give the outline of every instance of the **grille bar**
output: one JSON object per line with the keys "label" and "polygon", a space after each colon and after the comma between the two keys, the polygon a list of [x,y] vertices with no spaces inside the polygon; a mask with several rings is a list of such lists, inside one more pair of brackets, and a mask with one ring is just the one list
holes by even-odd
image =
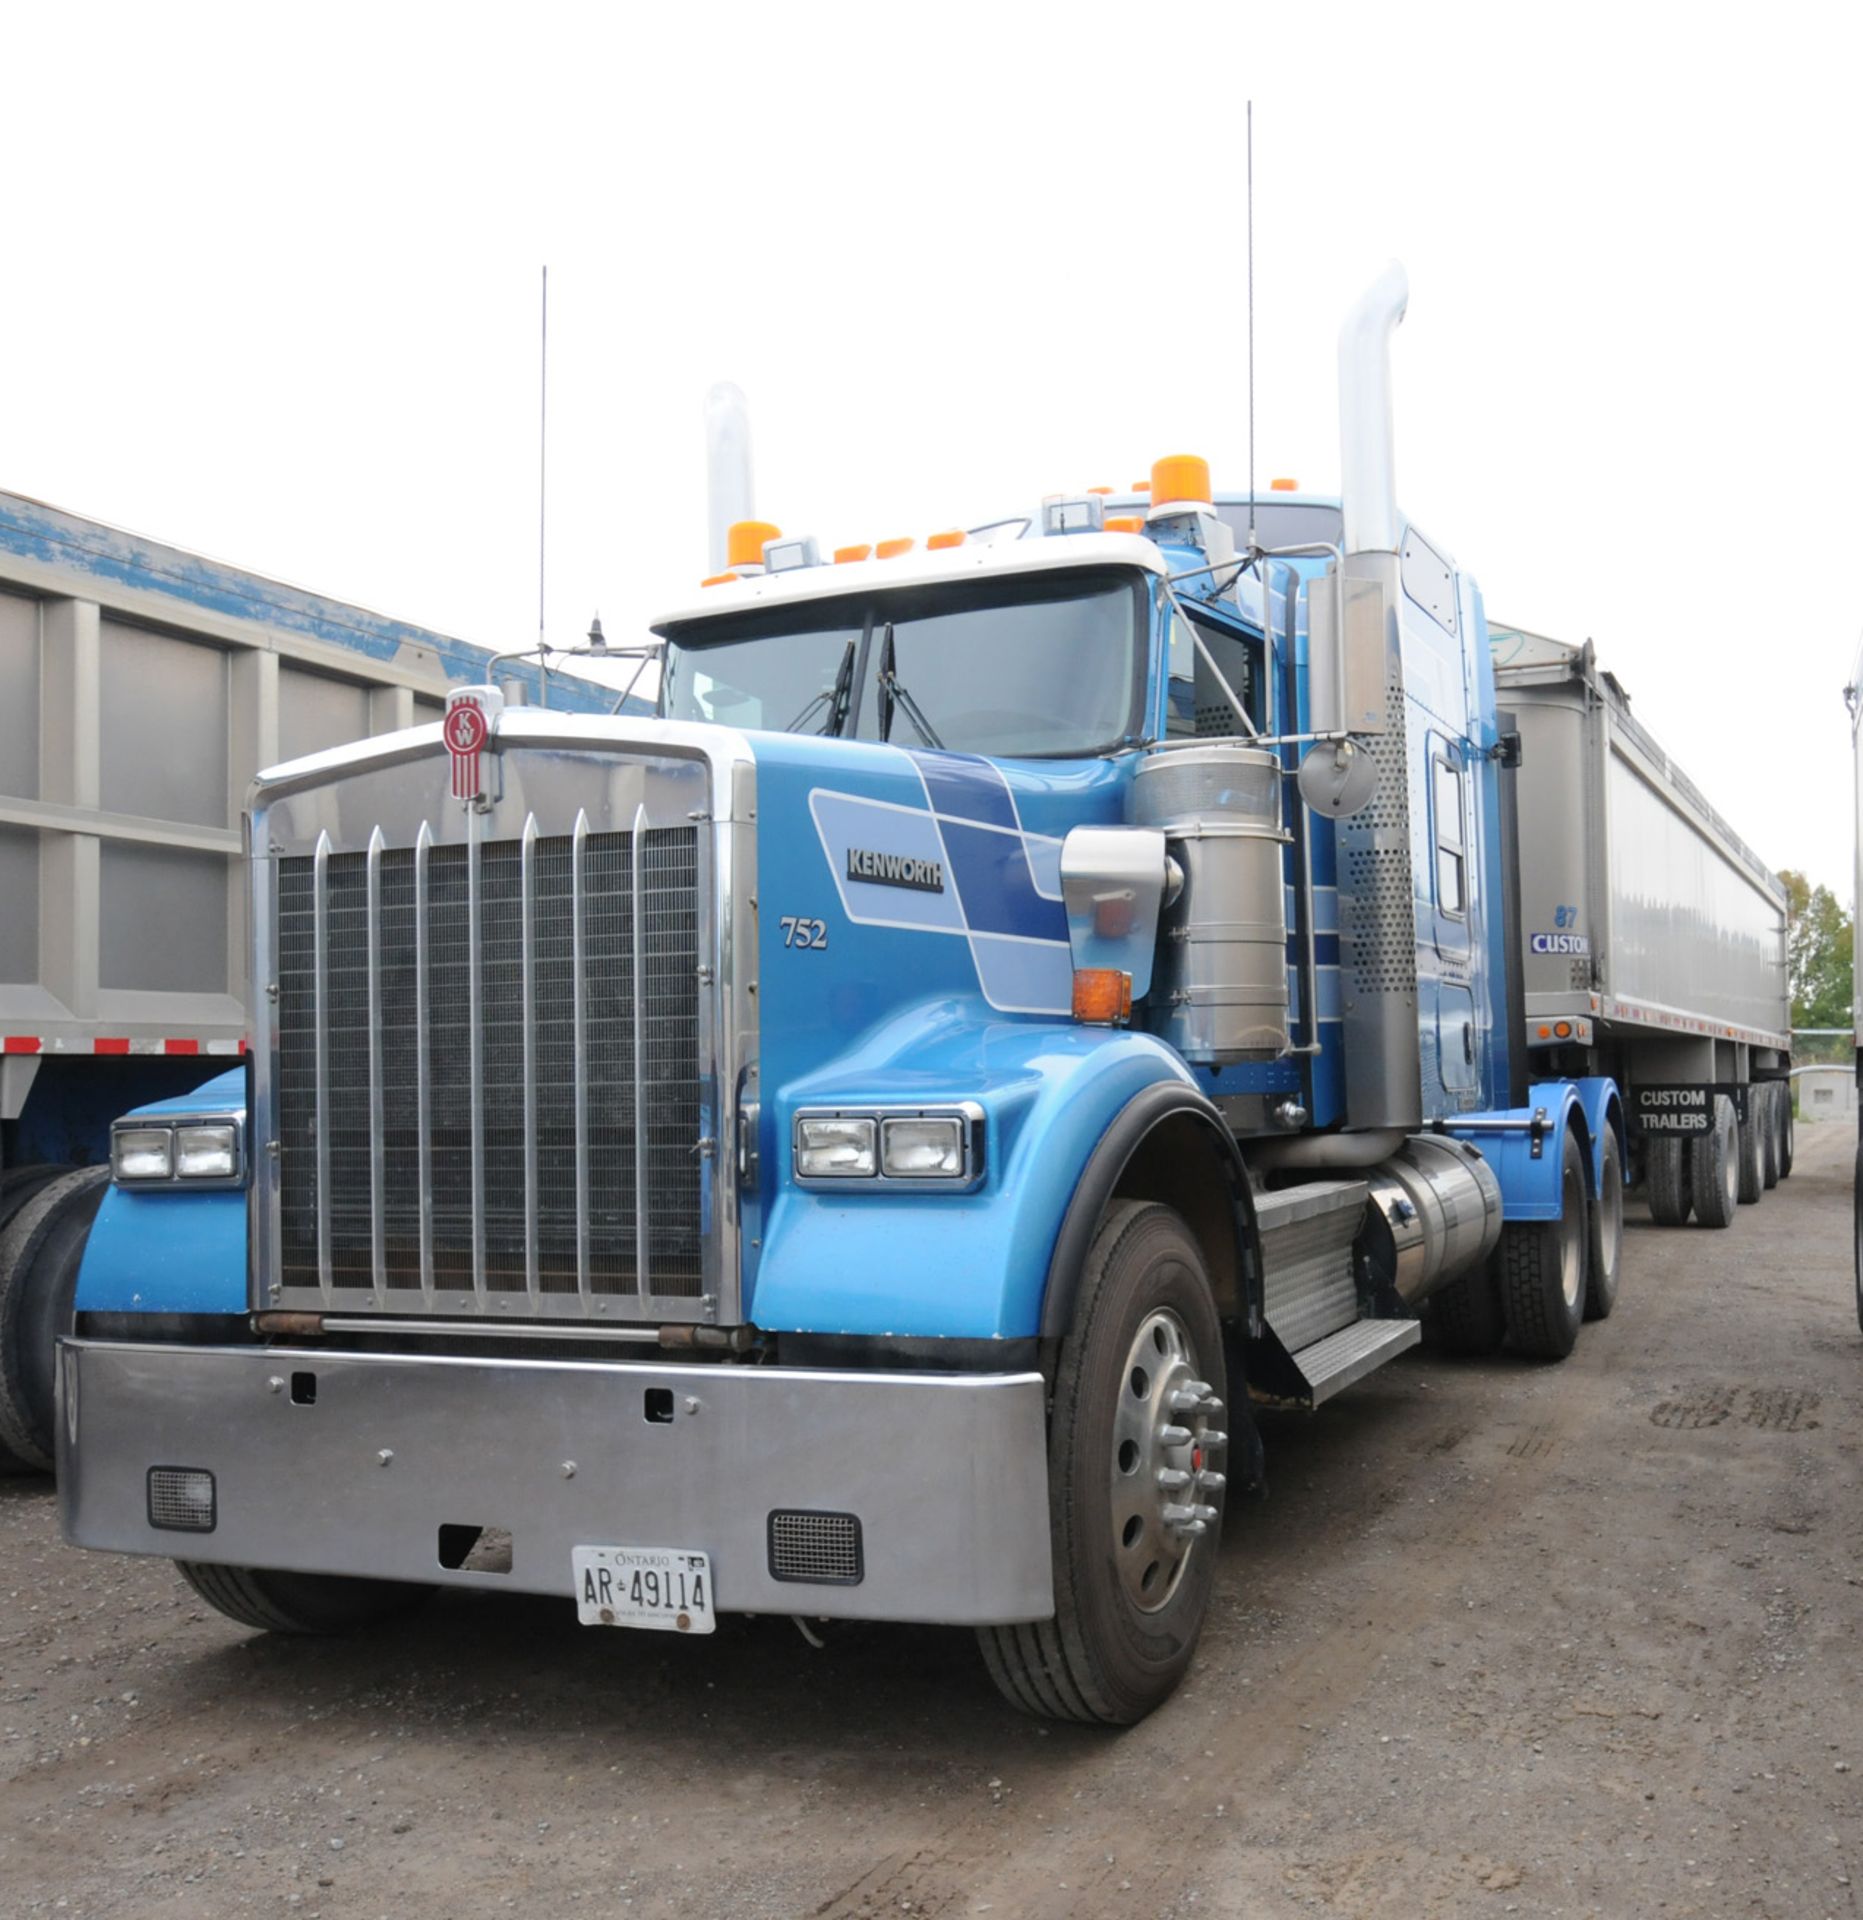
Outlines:
{"label": "grille bar", "polygon": [[629,795],[628,828],[595,830],[582,812],[569,832],[547,833],[544,810],[513,809],[511,838],[493,838],[495,814],[431,825],[409,821],[399,846],[389,826],[357,827],[357,851],[340,851],[327,834],[274,868],[278,1046],[261,1098],[279,1146],[273,1304],[501,1319],[716,1319],[721,1304],[703,1228],[712,1199],[703,1145],[718,1132],[705,1036],[711,1029],[707,843],[698,824],[658,825]]}

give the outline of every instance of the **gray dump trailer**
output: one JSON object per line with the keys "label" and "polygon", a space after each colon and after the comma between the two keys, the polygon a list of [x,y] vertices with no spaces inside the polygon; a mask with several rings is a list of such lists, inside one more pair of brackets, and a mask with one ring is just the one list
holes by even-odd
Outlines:
{"label": "gray dump trailer", "polygon": [[[258,769],[441,716],[450,686],[491,679],[495,659],[487,650],[0,491],[0,1407],[49,1407],[52,1330],[65,1318],[86,1231],[107,1176],[111,1120],[145,1101],[182,1094],[242,1062],[248,1016],[242,810]],[[579,678],[513,662],[496,669],[507,696],[574,712],[610,712],[617,692]],[[48,1462],[50,1438],[0,1421],[0,1466]]]}
{"label": "gray dump trailer", "polygon": [[1611,673],[1599,670],[1592,649],[1495,624],[1491,638],[1500,707],[1514,714],[1520,741],[1520,917],[1528,1048],[1536,1076],[1609,1073],[1625,1091],[1633,1178],[1644,1183],[1653,1216],[1662,1224],[1728,1225],[1741,1202],[1752,1203],[1791,1168],[1790,1023],[1786,898],[1778,880],[1632,714],[1629,696]]}

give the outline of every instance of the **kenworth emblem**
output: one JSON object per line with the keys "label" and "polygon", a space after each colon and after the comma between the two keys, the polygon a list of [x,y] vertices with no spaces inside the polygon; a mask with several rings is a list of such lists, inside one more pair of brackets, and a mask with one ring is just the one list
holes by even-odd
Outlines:
{"label": "kenworth emblem", "polygon": [[869,850],[850,846],[847,853],[847,878],[854,880],[926,892],[942,893],[944,889],[943,863],[918,857]]}
{"label": "kenworth emblem", "polygon": [[449,697],[442,729],[452,766],[451,791],[454,798],[470,803],[484,796],[482,754],[489,738],[491,721],[505,704],[501,692],[487,685],[456,689]]}

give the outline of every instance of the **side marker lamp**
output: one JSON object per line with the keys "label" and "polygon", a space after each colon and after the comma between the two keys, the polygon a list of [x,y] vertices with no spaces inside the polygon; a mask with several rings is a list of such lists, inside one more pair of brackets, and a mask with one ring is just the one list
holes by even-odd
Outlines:
{"label": "side marker lamp", "polygon": [[1072,1010],[1074,1019],[1080,1023],[1112,1026],[1124,1024],[1130,1018],[1132,1003],[1132,975],[1119,969],[1092,968],[1076,970],[1073,975]]}

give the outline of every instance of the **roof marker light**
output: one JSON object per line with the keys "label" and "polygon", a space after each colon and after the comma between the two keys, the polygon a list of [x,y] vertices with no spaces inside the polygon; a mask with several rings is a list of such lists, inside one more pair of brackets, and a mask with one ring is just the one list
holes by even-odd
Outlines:
{"label": "roof marker light", "polygon": [[1133,483],[1128,491],[1139,494],[1148,494],[1151,490],[1151,483],[1148,479]]}
{"label": "roof marker light", "polygon": [[1191,505],[1208,508],[1213,499],[1208,462],[1199,456],[1179,454],[1163,457],[1154,463],[1150,485],[1151,511],[1157,513],[1170,506]]}
{"label": "roof marker light", "polygon": [[1086,491],[1091,494],[1098,495],[1112,495],[1116,490],[1110,486],[1097,485],[1089,487]]}
{"label": "roof marker light", "polygon": [[736,583],[738,575],[728,572],[707,577],[701,580],[701,588],[708,588],[720,585]]}
{"label": "roof marker light", "polygon": [[839,547],[834,550],[833,557],[834,564],[845,564],[868,560],[872,555],[874,550],[870,542]]}
{"label": "roof marker light", "polygon": [[1104,530],[1110,532],[1137,534],[1143,534],[1145,527],[1144,517],[1137,515],[1121,515],[1106,518],[1104,522]]}
{"label": "roof marker light", "polygon": [[876,559],[883,560],[899,557],[911,551],[915,544],[915,539],[902,537],[883,540],[877,543],[874,551]]}
{"label": "roof marker light", "polygon": [[1299,488],[1298,481],[1290,477],[1276,477],[1270,481],[1270,490],[1276,492],[1297,492]]}
{"label": "roof marker light", "polygon": [[762,567],[765,543],[781,539],[781,529],[773,524],[754,520],[734,522],[727,531],[727,567],[734,569],[746,567]]}
{"label": "roof marker light", "polygon": [[954,529],[935,533],[928,537],[926,544],[928,550],[946,550],[960,547],[965,543],[967,536],[964,530]]}

